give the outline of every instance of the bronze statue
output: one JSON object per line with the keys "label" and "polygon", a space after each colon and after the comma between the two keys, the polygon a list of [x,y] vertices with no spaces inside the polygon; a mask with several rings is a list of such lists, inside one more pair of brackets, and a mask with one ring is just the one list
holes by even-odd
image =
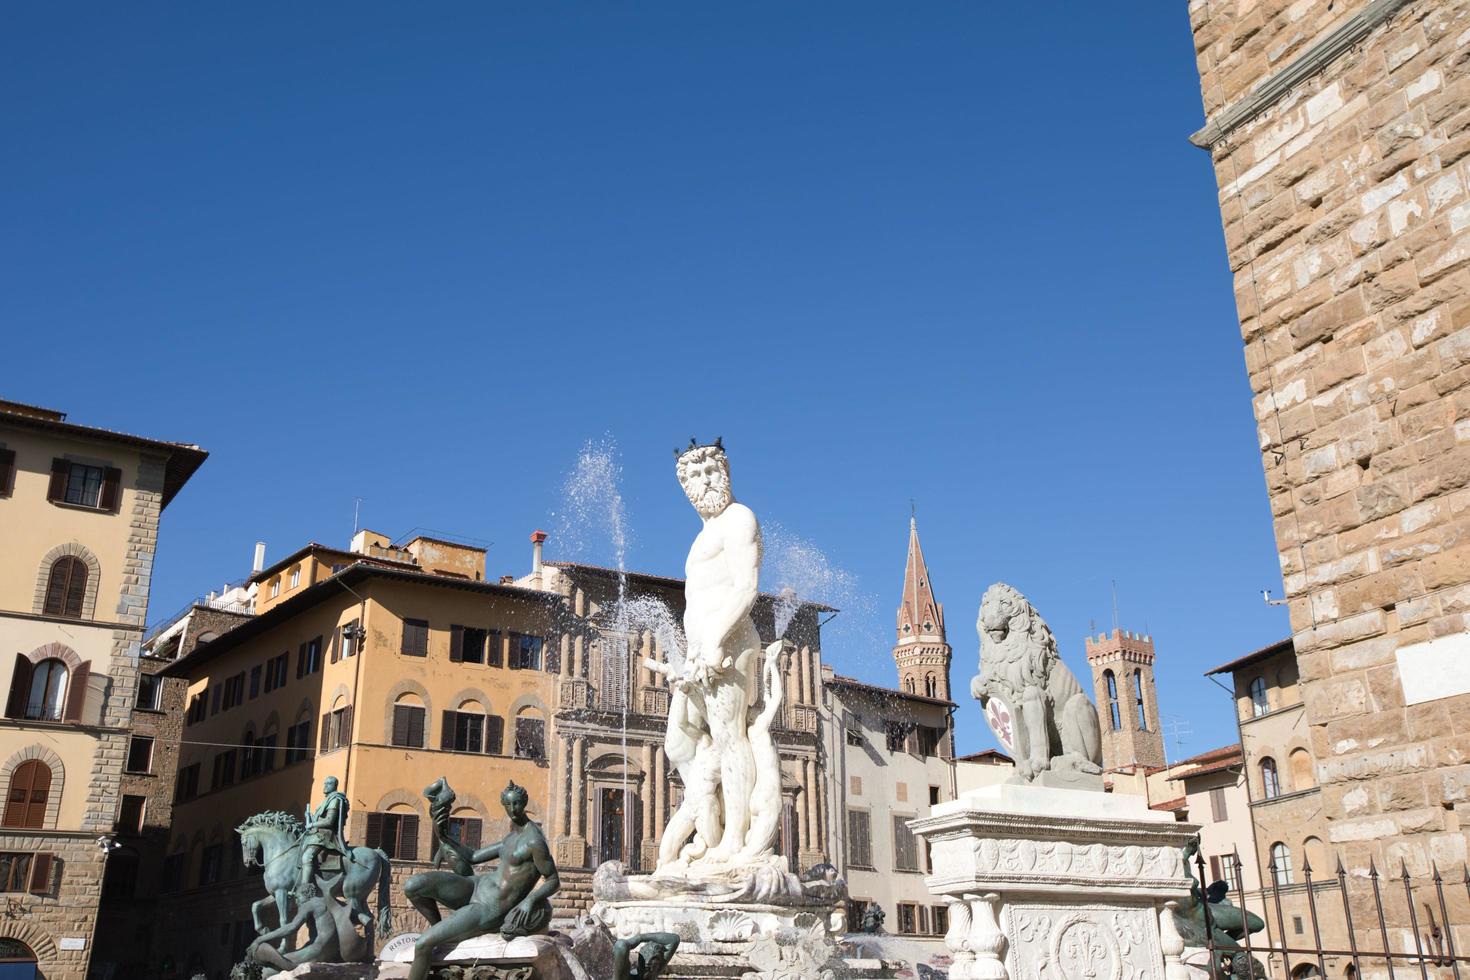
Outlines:
{"label": "bronze statue", "polygon": [[656,980],[667,968],[679,945],[680,939],[675,933],[657,932],[636,935],[630,938],[617,941],[614,945],[614,980]]}
{"label": "bronze statue", "polygon": [[344,833],[349,807],[347,796],[338,790],[338,781],[335,776],[327,776],[323,783],[324,800],[313,810],[309,805],[305,811],[304,833],[302,838],[301,861],[299,881],[303,890],[310,895],[317,891],[315,880],[323,851],[334,853],[349,862],[353,859],[345,844]]}
{"label": "bronze statue", "polygon": [[[1190,897],[1178,905],[1174,912],[1175,927],[1188,946],[1204,947],[1212,940],[1220,961],[1218,968],[1225,977],[1262,978],[1267,976],[1263,967],[1244,953],[1240,942],[1247,934],[1261,931],[1266,925],[1259,916],[1237,907],[1226,898],[1228,887],[1224,881],[1213,882],[1206,891],[1195,877],[1192,862],[1200,847],[1200,840],[1197,835],[1183,850],[1183,863],[1192,883]],[[1209,931],[1206,930],[1206,906],[1209,913]]]}
{"label": "bronze statue", "polygon": [[871,935],[880,933],[886,917],[881,907],[875,902],[869,902],[863,911],[861,925],[861,931]]}
{"label": "bronze statue", "polygon": [[[350,907],[337,901],[332,895],[338,888],[340,875],[329,884],[325,894],[313,887],[309,892],[304,884],[297,892],[297,913],[277,929],[261,934],[248,948],[245,962],[261,964],[265,978],[305,963],[354,963],[371,961],[373,951],[371,941],[358,933],[353,923]],[[308,927],[310,941],[298,950],[281,951],[271,944],[296,935],[303,925]]]}
{"label": "bronze statue", "polygon": [[[241,842],[243,864],[247,869],[259,865],[263,868],[262,881],[268,896],[252,904],[252,916],[257,934],[267,930],[262,913],[270,907],[275,907],[277,924],[283,924],[291,918],[300,893],[307,890],[299,877],[306,860],[300,856],[306,845],[302,824],[293,815],[280,811],[268,811],[251,817],[236,828]],[[356,923],[365,928],[375,928],[378,937],[386,936],[391,930],[391,862],[381,849],[358,847],[350,849],[341,873],[334,875],[324,892],[318,879],[310,882],[309,894],[323,893],[328,898],[346,902]],[[366,902],[377,891],[378,909],[376,922]],[[292,947],[293,935],[281,937],[279,948],[284,952]]]}
{"label": "bronze statue", "polygon": [[[560,879],[542,831],[525,813],[530,797],[525,789],[510,781],[500,798],[513,827],[501,842],[472,852],[449,832],[448,819],[455,794],[442,777],[423,791],[429,802],[438,856],[447,862],[451,870],[421,872],[405,881],[404,895],[431,925],[417,940],[408,980],[426,980],[435,948],[498,931],[505,939],[545,932],[553,915],[549,897],[560,889]],[[472,866],[499,858],[499,864],[489,873],[475,875]],[[440,905],[449,913],[441,918]]]}

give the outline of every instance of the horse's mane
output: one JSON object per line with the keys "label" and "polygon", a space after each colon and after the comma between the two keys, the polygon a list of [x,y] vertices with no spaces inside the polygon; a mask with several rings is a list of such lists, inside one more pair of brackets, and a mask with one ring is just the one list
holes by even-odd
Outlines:
{"label": "horse's mane", "polygon": [[299,837],[303,832],[303,826],[300,820],[293,815],[283,811],[274,810],[260,813],[252,816],[243,822],[238,829],[242,831],[255,828],[269,828],[279,830],[293,837]]}

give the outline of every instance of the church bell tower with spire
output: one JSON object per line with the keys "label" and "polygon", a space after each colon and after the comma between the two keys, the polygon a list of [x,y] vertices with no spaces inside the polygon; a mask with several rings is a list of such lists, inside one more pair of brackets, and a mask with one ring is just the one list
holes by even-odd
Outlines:
{"label": "church bell tower with spire", "polygon": [[907,559],[902,598],[897,614],[897,642],[893,648],[901,689],[906,692],[950,701],[950,669],[952,650],[946,639],[943,606],[936,601],[920,544],[915,518],[911,516]]}

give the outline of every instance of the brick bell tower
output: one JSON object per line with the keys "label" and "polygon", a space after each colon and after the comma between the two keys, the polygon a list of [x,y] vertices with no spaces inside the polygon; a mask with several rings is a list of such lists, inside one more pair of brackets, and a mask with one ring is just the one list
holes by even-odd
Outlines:
{"label": "brick bell tower", "polygon": [[907,559],[902,598],[897,614],[897,642],[893,648],[901,689],[907,692],[946,700],[950,699],[950,669],[952,650],[946,639],[942,606],[936,602],[920,545],[915,518],[911,517]]}
{"label": "brick bell tower", "polygon": [[1153,669],[1155,654],[1152,637],[1115,628],[1112,633],[1086,637],[1085,645],[1087,659],[1092,670],[1096,703],[1101,727],[1104,769],[1113,770],[1130,766],[1159,767],[1165,765],[1164,741],[1161,731]]}

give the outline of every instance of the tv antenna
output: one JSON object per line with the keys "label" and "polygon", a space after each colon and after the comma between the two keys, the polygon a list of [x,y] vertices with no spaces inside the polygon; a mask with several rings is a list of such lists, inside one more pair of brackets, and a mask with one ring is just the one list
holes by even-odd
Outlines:
{"label": "tv antenna", "polygon": [[354,519],[353,535],[355,536],[360,527],[360,509],[364,498],[360,497],[355,498]]}
{"label": "tv antenna", "polygon": [[1165,736],[1164,743],[1166,768],[1172,764],[1169,758],[1169,740],[1173,740],[1176,753],[1176,761],[1178,755],[1182,755],[1183,737],[1193,734],[1192,729],[1186,721],[1182,721],[1178,716],[1172,714],[1163,726]]}

